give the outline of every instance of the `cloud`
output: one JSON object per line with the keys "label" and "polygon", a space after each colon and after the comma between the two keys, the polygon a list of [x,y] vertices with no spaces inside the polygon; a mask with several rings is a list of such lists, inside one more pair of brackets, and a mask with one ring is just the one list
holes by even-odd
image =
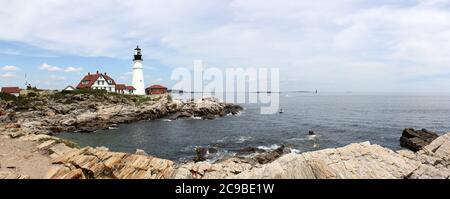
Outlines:
{"label": "cloud", "polygon": [[10,78],[14,78],[17,76],[13,73],[7,72],[8,73],[0,74],[1,79],[2,78],[8,78],[6,79]]}
{"label": "cloud", "polygon": [[50,72],[63,71],[63,69],[59,67],[56,66],[52,66],[48,64],[45,63],[43,64],[38,68],[41,70],[45,70]]}
{"label": "cloud", "polygon": [[[81,0],[76,2],[47,0],[29,2],[25,0],[5,1],[0,0],[3,9],[0,13],[0,27],[9,27],[0,31],[0,40],[19,42],[49,50],[72,55],[128,58],[135,44],[140,44],[143,51],[145,60],[156,60],[163,65],[174,67],[190,67],[193,59],[203,59],[209,66],[220,67],[279,67],[283,79],[292,81],[287,83],[285,89],[298,88],[314,90],[414,90],[419,87],[428,90],[436,88],[437,80],[431,79],[427,82],[414,80],[423,77],[429,77],[447,73],[450,65],[450,31],[450,2],[445,0],[395,1],[388,0],[376,1],[342,0],[331,1],[327,0],[306,1],[292,0],[269,1],[249,0],[222,0],[207,2],[199,0],[183,1],[101,0],[95,1]],[[69,68],[48,66],[41,70],[56,72],[63,72]]]}
{"label": "cloud", "polygon": [[5,71],[15,71],[20,70],[20,68],[16,66],[8,65],[7,66],[1,67],[0,70]]}
{"label": "cloud", "polygon": [[45,70],[51,72],[63,72],[67,73],[76,72],[80,72],[84,70],[82,67],[69,67],[63,68],[65,67],[54,66],[44,63],[38,68],[41,70]]}

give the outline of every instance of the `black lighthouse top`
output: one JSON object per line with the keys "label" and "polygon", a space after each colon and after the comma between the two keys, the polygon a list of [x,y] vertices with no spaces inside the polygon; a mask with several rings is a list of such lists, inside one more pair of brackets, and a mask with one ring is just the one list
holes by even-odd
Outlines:
{"label": "black lighthouse top", "polygon": [[138,45],[136,49],[135,48],[134,60],[132,61],[143,61],[142,56],[141,50]]}

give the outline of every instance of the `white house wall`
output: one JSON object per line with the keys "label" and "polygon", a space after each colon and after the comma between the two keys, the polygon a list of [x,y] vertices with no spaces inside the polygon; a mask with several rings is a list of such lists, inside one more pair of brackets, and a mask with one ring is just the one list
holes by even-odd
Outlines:
{"label": "white house wall", "polygon": [[101,75],[95,82],[91,87],[93,89],[102,90],[106,90],[108,92],[116,92],[115,85],[109,84],[105,78]]}

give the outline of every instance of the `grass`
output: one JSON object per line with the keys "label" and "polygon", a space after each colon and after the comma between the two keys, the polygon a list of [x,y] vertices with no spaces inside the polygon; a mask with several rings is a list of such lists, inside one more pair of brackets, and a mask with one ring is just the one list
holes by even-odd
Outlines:
{"label": "grass", "polygon": [[55,93],[50,95],[50,98],[57,100],[58,99],[62,99],[75,95],[81,94],[85,94],[92,95],[98,97],[105,97],[107,93],[108,92],[104,90],[86,89],[76,89],[78,90],[70,91],[63,91]]}
{"label": "grass", "polygon": [[136,106],[139,106],[146,102],[151,101],[153,100],[149,97],[143,96],[139,96],[135,102]]}

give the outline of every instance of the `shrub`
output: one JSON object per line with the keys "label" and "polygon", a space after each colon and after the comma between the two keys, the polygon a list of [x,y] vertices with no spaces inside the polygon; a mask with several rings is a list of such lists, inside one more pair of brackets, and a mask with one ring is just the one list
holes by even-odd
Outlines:
{"label": "shrub", "polygon": [[16,101],[17,99],[17,97],[13,95],[6,93],[0,92],[0,100],[7,101]]}

